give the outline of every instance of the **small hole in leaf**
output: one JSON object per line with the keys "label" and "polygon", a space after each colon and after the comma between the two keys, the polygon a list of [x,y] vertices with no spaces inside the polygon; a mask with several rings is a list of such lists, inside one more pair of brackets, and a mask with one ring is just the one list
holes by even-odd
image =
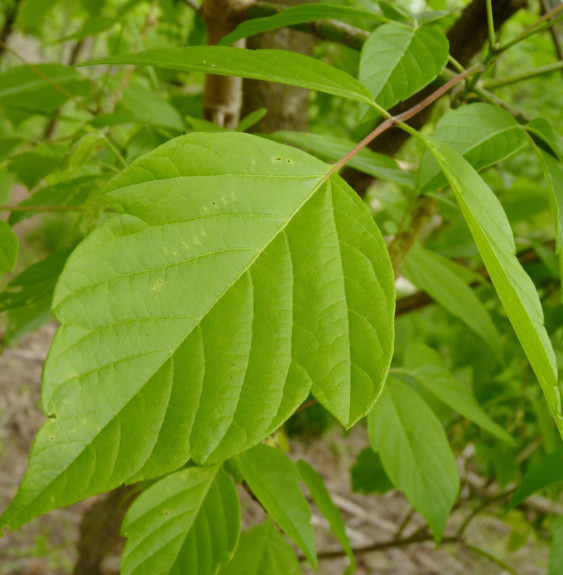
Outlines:
{"label": "small hole in leaf", "polygon": [[216,203],[212,201],[211,204],[214,206],[216,206]]}

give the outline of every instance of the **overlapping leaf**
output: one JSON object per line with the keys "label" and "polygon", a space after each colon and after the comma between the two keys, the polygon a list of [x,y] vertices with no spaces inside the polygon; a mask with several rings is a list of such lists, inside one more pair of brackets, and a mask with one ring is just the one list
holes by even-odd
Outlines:
{"label": "overlapping leaf", "polygon": [[[355,147],[356,142],[349,140],[324,134],[320,134],[286,131],[278,131],[271,136],[276,139],[293,145],[329,161],[337,161]],[[391,181],[410,188],[414,187],[414,178],[412,174],[401,169],[397,161],[383,154],[365,148],[348,161],[347,165],[365,173],[380,179]]]}
{"label": "overlapping leaf", "polygon": [[37,113],[54,111],[73,96],[86,96],[90,91],[89,80],[73,68],[54,64],[37,64],[32,67],[24,66],[11,68],[0,74],[0,105],[12,106]]}
{"label": "overlapping leaf", "polygon": [[338,509],[334,503],[320,475],[310,464],[303,460],[299,460],[297,464],[298,469],[315,503],[328,522],[335,536],[341,544],[347,555],[350,563],[345,573],[353,573],[356,569],[356,563],[353,551],[351,547],[341,515]]}
{"label": "overlapping leaf", "polygon": [[240,514],[238,494],[230,477],[218,465],[204,468],[194,467],[177,472],[161,480],[142,493],[129,509],[123,522],[122,531],[128,540],[123,553],[121,574],[126,575],[167,575],[171,573],[187,573],[201,575],[215,575],[222,565],[226,565],[233,555],[238,541],[240,529]]}
{"label": "overlapping leaf", "polygon": [[84,65],[107,64],[129,64],[143,66],[152,66],[181,71],[193,71],[217,75],[234,76],[280,83],[307,88],[363,102],[372,105],[372,100],[369,90],[361,83],[351,76],[319,60],[296,53],[283,50],[247,50],[223,46],[192,46],[194,47],[169,48],[148,50],[132,54],[114,56],[85,63]]}
{"label": "overlapping leaf", "polygon": [[493,421],[485,412],[469,389],[456,379],[444,364],[439,354],[434,350],[422,344],[413,344],[406,349],[405,356],[405,368],[412,373],[417,380],[441,401],[462,415],[475,423],[499,439],[510,444],[514,444],[513,438],[500,426]]}
{"label": "overlapping leaf", "polygon": [[386,472],[396,487],[404,492],[411,505],[423,515],[433,532],[435,539],[439,542],[459,490],[459,479],[455,460],[442,425],[432,410],[412,388],[394,377],[389,377],[381,397],[368,417],[368,428],[372,447],[379,453]]}
{"label": "overlapping leaf", "polygon": [[453,315],[457,317],[487,342],[499,357],[501,356],[500,336],[488,312],[474,292],[460,277],[448,268],[440,256],[416,246],[408,255],[401,270],[409,280],[420,289],[426,292],[437,302]]}
{"label": "overlapping leaf", "polygon": [[54,312],[61,325],[45,365],[42,404],[49,417],[36,438],[27,475],[14,502],[1,521],[14,527],[45,511],[128,482],[156,476],[175,470],[191,458],[200,463],[221,461],[258,443],[287,419],[311,391],[347,427],[363,417],[379,396],[392,354],[394,299],[393,273],[383,239],[361,201],[336,175],[327,180],[328,166],[302,152],[249,135],[233,134],[194,134],[175,139],[137,161],[115,179],[107,198],[112,208],[121,213],[93,232],[69,258],[54,295]]}
{"label": "overlapping leaf", "polygon": [[377,13],[358,7],[319,3],[317,4],[304,4],[290,7],[277,14],[262,18],[254,18],[244,21],[232,32],[221,39],[219,45],[229,45],[240,39],[256,35],[263,32],[294,25],[320,20],[331,19],[342,20],[359,17],[365,20],[372,20],[378,22],[389,20]]}
{"label": "overlapping leaf", "polygon": [[9,224],[2,220],[0,220],[0,273],[5,272],[11,272],[15,265],[17,258],[19,242],[17,237]]}
{"label": "overlapping leaf", "polygon": [[378,27],[365,43],[361,54],[359,78],[369,89],[373,97],[380,106],[387,109],[415,94],[431,82],[440,74],[448,59],[448,42],[444,34],[437,29],[424,27],[412,28],[400,24],[390,23]]}
{"label": "overlapping leaf", "polygon": [[291,546],[281,533],[273,525],[272,521],[268,519],[266,522],[242,533],[239,544],[234,557],[230,563],[220,571],[219,575],[302,575],[299,562]]}
{"label": "overlapping leaf", "polygon": [[498,199],[478,174],[464,158],[445,144],[419,135],[440,165],[452,188],[497,292],[545,395],[550,410],[560,432],[563,436],[563,420],[558,382],[558,375],[554,350],[544,325],[544,317],[538,294],[533,283],[520,264],[515,254],[516,249],[510,225]]}
{"label": "overlapping leaf", "polygon": [[[510,113],[496,106],[486,103],[476,103],[448,111],[438,122],[433,138],[445,143],[462,155],[478,172],[509,157],[520,149],[525,142],[525,134],[522,128]],[[425,151],[418,174],[417,187],[423,192],[447,185],[447,181],[439,165],[429,151]]]}
{"label": "overlapping leaf", "polygon": [[311,510],[308,503],[299,487],[300,476],[294,462],[278,449],[262,444],[240,455],[238,459],[239,467],[247,484],[268,513],[302,550],[312,566],[316,569],[317,565],[317,560]]}

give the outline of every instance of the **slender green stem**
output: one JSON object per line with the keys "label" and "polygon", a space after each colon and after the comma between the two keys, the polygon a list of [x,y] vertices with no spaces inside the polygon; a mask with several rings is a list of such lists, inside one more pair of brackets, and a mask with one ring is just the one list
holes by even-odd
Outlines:
{"label": "slender green stem", "polygon": [[545,14],[515,38],[512,40],[501,46],[497,47],[497,53],[500,53],[504,52],[516,44],[535,34],[547,29],[552,26],[563,17],[560,13],[558,17],[551,20],[552,17],[563,11],[563,5],[562,3]]}
{"label": "slender green stem", "polygon": [[497,48],[495,37],[495,33],[493,15],[492,4],[492,0],[486,0],[487,19],[489,48],[490,53],[494,53]]}
{"label": "slender green stem", "polygon": [[79,211],[83,210],[81,206],[43,206],[9,205],[0,205],[0,212],[58,212]]}
{"label": "slender green stem", "polygon": [[[455,86],[469,76],[482,70],[482,65],[476,65],[459,74],[447,82],[428,96],[404,112],[394,117],[389,117],[380,124],[348,153],[335,164],[325,177],[325,181],[338,171],[352,158],[363,149],[372,141],[389,129],[395,126],[402,127],[406,121],[414,116],[429,106]],[[413,132],[417,134],[416,130],[412,129]]]}
{"label": "slender green stem", "polygon": [[108,147],[115,155],[122,164],[124,167],[128,167],[128,164],[122,155],[117,148],[112,142],[110,138],[106,137],[108,136],[102,133],[102,137],[104,141]]}
{"label": "slender green stem", "polygon": [[483,82],[483,89],[492,90],[530,79],[535,77],[544,75],[563,69],[563,61],[558,61],[551,64],[539,67],[529,71],[503,78],[498,78]]}
{"label": "slender green stem", "polygon": [[486,559],[491,562],[495,564],[505,571],[514,575],[519,575],[517,571],[500,559],[488,552],[480,548],[467,543],[463,542],[463,546],[469,551]]}

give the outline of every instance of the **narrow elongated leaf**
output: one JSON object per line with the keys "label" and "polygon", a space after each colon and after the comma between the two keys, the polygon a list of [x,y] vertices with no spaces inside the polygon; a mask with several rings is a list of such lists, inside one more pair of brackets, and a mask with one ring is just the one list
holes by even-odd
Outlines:
{"label": "narrow elongated leaf", "polygon": [[310,564],[316,569],[317,565],[314,530],[312,524],[312,516],[310,508],[299,486],[300,477],[296,466],[293,461],[276,448],[261,444],[251,450],[240,455],[238,459],[240,469],[247,484],[269,514],[303,551]]}
{"label": "narrow elongated leaf", "polygon": [[532,135],[536,141],[542,142],[548,145],[549,149],[559,160],[563,162],[563,139],[559,133],[554,127],[552,123],[543,118],[536,118],[526,125],[526,131]]}
{"label": "narrow elongated leaf", "polygon": [[563,517],[559,516],[554,521],[550,529],[552,537],[550,548],[550,562],[548,575],[558,575],[563,572]]}
{"label": "narrow elongated leaf", "polygon": [[133,163],[114,180],[106,200],[119,214],[97,229],[70,255],[53,298],[54,314],[61,324],[44,367],[42,405],[49,418],[35,440],[28,472],[15,501],[3,517],[3,524],[19,525],[37,514],[128,482],[159,476],[179,468],[190,458],[199,463],[219,462],[256,444],[280,426],[306,398],[310,390],[347,427],[362,418],[377,399],[389,366],[393,346],[394,278],[385,244],[369,213],[353,191],[337,175],[326,181],[329,166],[300,151],[247,134],[194,134],[176,138]]}
{"label": "narrow elongated leaf", "polygon": [[411,250],[402,267],[402,272],[415,286],[426,292],[449,312],[457,317],[487,342],[499,357],[502,355],[500,336],[488,312],[476,295],[473,289],[443,263],[444,258],[420,247],[416,247]]}
{"label": "narrow elongated leaf", "polygon": [[356,563],[353,551],[351,547],[341,515],[338,509],[334,503],[324,483],[322,478],[314,468],[304,460],[299,460],[297,464],[298,469],[309,490],[314,502],[327,520],[334,534],[346,552],[350,562],[350,566],[346,569],[346,573],[353,573],[356,569]]}
{"label": "narrow elongated leaf", "polygon": [[368,429],[373,449],[380,454],[385,470],[395,486],[404,493],[411,504],[427,521],[437,542],[441,540],[448,516],[456,500],[459,489],[459,480],[456,463],[443,428],[433,411],[411,387],[394,377],[389,377],[382,394],[368,418]]}
{"label": "narrow elongated leaf", "polygon": [[462,382],[458,381],[446,367],[439,354],[434,350],[422,344],[413,344],[406,349],[405,356],[405,366],[419,382],[440,400],[457,412],[478,425],[499,439],[514,445],[514,439],[500,426],[493,421],[484,411],[468,388]]}
{"label": "narrow elongated leaf", "polygon": [[361,53],[359,78],[367,87],[378,104],[387,109],[415,94],[439,76],[447,61],[449,46],[445,35],[437,29],[423,27],[411,28],[391,22],[377,28],[365,43]]}
{"label": "narrow elongated leaf", "polygon": [[[499,107],[486,103],[475,103],[448,111],[438,122],[433,138],[445,143],[462,155],[478,172],[509,157],[519,150],[525,144],[525,132],[511,114]],[[429,151],[425,151],[418,174],[417,186],[423,192],[447,185],[447,181],[439,165]]]}
{"label": "narrow elongated leaf", "polygon": [[2,220],[0,220],[0,272],[11,272],[13,269],[17,260],[19,242],[17,237],[9,224]]}
{"label": "narrow elongated leaf", "polygon": [[513,495],[506,510],[510,510],[524,501],[533,494],[541,490],[556,484],[563,482],[563,448],[560,448],[546,456],[540,463],[530,468],[523,478],[521,483]]}
{"label": "narrow elongated leaf", "polygon": [[266,522],[242,533],[239,544],[234,557],[230,563],[220,571],[219,575],[302,575],[299,562],[291,546],[282,535],[275,528],[272,522],[269,518]]}
{"label": "narrow elongated leaf", "polygon": [[[303,149],[323,159],[336,162],[356,146],[356,142],[324,134],[320,134],[286,131],[279,131],[269,136],[281,141],[288,143]],[[347,165],[377,178],[394,182],[410,188],[414,187],[414,176],[410,173],[401,169],[396,161],[388,156],[364,148],[349,161]]]}
{"label": "narrow elongated leaf", "polygon": [[90,91],[89,81],[75,69],[57,64],[35,64],[32,68],[25,66],[11,68],[0,74],[0,105],[8,105],[38,113],[54,111],[67,101],[71,96],[86,96]]}
{"label": "narrow elongated leaf", "polygon": [[[552,154],[541,149],[539,146],[532,142],[533,147],[537,154],[543,169],[545,178],[548,185],[550,205],[553,216],[555,227],[556,251],[559,261],[559,274],[563,281],[563,167],[562,160],[554,158]],[[558,148],[563,148],[560,137],[551,137],[548,142],[552,151]]]}
{"label": "narrow elongated leaf", "polygon": [[320,3],[318,4],[306,4],[290,7],[277,14],[267,17],[250,19],[243,22],[232,32],[222,38],[219,44],[227,46],[240,39],[250,37],[267,31],[309,22],[328,19],[344,20],[352,18],[360,18],[377,22],[388,21],[388,19],[372,11],[356,7]]}
{"label": "narrow elongated leaf", "polygon": [[544,326],[543,310],[534,284],[523,269],[516,256],[516,249],[510,225],[498,199],[478,174],[464,158],[445,144],[420,136],[441,166],[454,192],[496,290],[540,384],[560,433],[563,435],[563,421],[555,355],[551,342]]}
{"label": "narrow elongated leaf", "polygon": [[82,65],[113,64],[126,64],[158,67],[182,71],[193,71],[217,75],[236,76],[303,87],[363,102],[372,105],[372,99],[366,87],[348,74],[318,60],[296,53],[283,50],[248,50],[223,46],[195,46],[191,47],[156,49],[125,55],[114,56],[88,62]]}
{"label": "narrow elongated leaf", "polygon": [[141,494],[128,510],[121,529],[128,540],[123,553],[121,574],[126,575],[167,575],[171,573],[188,573],[196,575],[213,575],[232,558],[238,542],[240,530],[240,514],[238,494],[230,477],[218,465],[204,468],[194,467],[177,472],[159,481]]}

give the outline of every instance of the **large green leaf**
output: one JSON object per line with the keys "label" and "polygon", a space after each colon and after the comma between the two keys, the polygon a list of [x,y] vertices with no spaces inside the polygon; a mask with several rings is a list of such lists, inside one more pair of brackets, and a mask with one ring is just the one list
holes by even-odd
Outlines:
{"label": "large green leaf", "polygon": [[[323,159],[336,162],[356,146],[356,142],[342,138],[331,136],[327,134],[319,134],[290,131],[280,131],[267,136],[281,141],[286,142],[309,152]],[[348,161],[347,165],[377,178],[394,182],[410,188],[414,187],[414,178],[412,174],[401,169],[396,160],[365,148]]]}
{"label": "large green leaf", "polygon": [[352,18],[358,18],[380,22],[389,20],[377,13],[361,8],[331,4],[320,4],[306,4],[290,7],[277,14],[267,17],[250,19],[243,22],[232,32],[221,39],[219,45],[229,45],[240,39],[256,35],[267,31],[309,22],[328,19],[344,20]]}
{"label": "large green leaf", "polygon": [[544,326],[543,312],[538,294],[532,281],[523,269],[516,256],[516,249],[510,225],[498,199],[478,174],[464,158],[445,144],[420,135],[442,168],[456,196],[463,214],[501,301],[542,388],[553,417],[561,434],[563,435],[563,421],[555,355],[551,342]]}
{"label": "large green leaf", "polygon": [[393,347],[394,279],[385,243],[363,203],[337,175],[326,181],[329,167],[301,151],[245,134],[190,134],[173,140],[134,162],[115,179],[106,200],[118,214],[93,232],[70,256],[55,292],[53,309],[60,326],[44,368],[42,406],[49,418],[35,440],[28,471],[17,496],[1,522],[15,526],[43,512],[121,484],[172,472],[191,458],[200,463],[218,462],[253,446],[279,427],[306,398],[310,390],[347,427],[364,416],[378,397],[388,369]]}
{"label": "large green leaf", "polygon": [[272,522],[269,518],[266,522],[242,533],[239,544],[234,557],[230,563],[220,571],[219,575],[302,575],[299,562],[291,546],[283,536],[275,528]]}
{"label": "large green leaf", "polygon": [[373,449],[379,453],[385,470],[395,486],[404,493],[411,504],[426,519],[437,541],[440,542],[450,512],[456,500],[459,489],[459,480],[456,463],[443,428],[433,411],[411,387],[394,377],[389,377],[380,398],[368,417],[368,429]]}
{"label": "large green leaf", "polygon": [[563,162],[563,139],[550,121],[544,118],[537,118],[526,124],[525,130],[533,136],[535,140],[547,144],[553,155]]}
{"label": "large green leaf", "polygon": [[298,469],[315,503],[328,522],[333,532],[345,551],[349,559],[350,563],[345,573],[353,573],[356,569],[356,563],[353,551],[351,547],[341,515],[324,483],[322,478],[319,474],[310,464],[303,460],[298,460],[297,465]]}
{"label": "large green leaf", "polygon": [[87,96],[90,91],[90,85],[87,79],[75,69],[57,64],[36,64],[32,67],[24,66],[11,68],[0,74],[0,106],[5,105],[23,109],[36,113],[43,113],[55,110],[67,101],[71,96]]}
{"label": "large green leaf", "polygon": [[510,510],[524,501],[533,494],[556,484],[563,482],[563,448],[560,448],[546,456],[541,462],[528,470],[517,489],[514,493],[510,501],[507,509]]}
{"label": "large green leaf", "polygon": [[[525,144],[525,134],[522,128],[510,113],[496,106],[486,103],[475,103],[448,111],[438,122],[434,133],[433,138],[445,143],[462,155],[477,170],[482,170],[507,158],[519,150]],[[447,181],[439,165],[429,151],[425,151],[418,173],[417,187],[423,192],[447,185]]]}
{"label": "large green leaf", "polygon": [[387,109],[415,94],[435,79],[441,72],[447,61],[449,46],[445,35],[437,29],[424,27],[412,28],[395,23],[379,26],[371,35],[364,45],[360,61],[359,78],[369,89],[373,97],[380,106]]}
{"label": "large green leaf", "polygon": [[18,249],[19,243],[16,235],[9,224],[2,220],[0,220],[0,273],[5,272],[11,272],[13,269],[17,260]]}
{"label": "large green leaf", "polygon": [[213,575],[232,558],[238,542],[240,530],[240,514],[238,494],[230,477],[217,465],[203,468],[193,467],[172,474],[154,484],[137,498],[128,511],[123,522],[122,531],[128,540],[123,553],[121,574],[126,575],[167,575],[171,573],[182,573],[198,575]]}
{"label": "large green leaf", "polygon": [[21,4],[17,11],[17,18],[16,23],[17,27],[26,30],[40,29],[40,27],[45,21],[45,17],[47,14],[60,0],[20,0]]}
{"label": "large green leaf", "polygon": [[352,483],[352,490],[355,492],[361,492],[366,494],[377,493],[383,494],[393,488],[393,485],[386,473],[379,454],[373,451],[372,447],[367,447],[359,454],[355,464],[350,471]]}
{"label": "large green leaf", "polygon": [[181,71],[203,72],[209,74],[241,77],[298,86],[348,98],[372,105],[373,101],[366,87],[348,74],[316,59],[293,52],[282,50],[248,50],[223,46],[195,46],[189,47],[154,49],[131,54],[114,56],[88,62],[83,65],[112,64],[126,64],[158,67]]}
{"label": "large green leaf", "polygon": [[457,317],[488,343],[498,356],[502,355],[500,336],[488,312],[477,296],[472,288],[468,285],[444,263],[445,258],[416,246],[409,253],[402,266],[402,272],[416,287],[426,292],[437,302],[453,315]]}
{"label": "large green leaf", "polygon": [[499,439],[511,444],[515,443],[512,437],[500,426],[493,421],[484,411],[477,401],[469,388],[455,378],[445,365],[440,356],[436,351],[422,344],[412,344],[405,352],[405,368],[426,388],[440,400],[457,412],[478,425]]}
{"label": "large green leaf", "polygon": [[238,459],[239,467],[247,484],[268,513],[302,550],[312,566],[316,569],[317,565],[317,560],[311,510],[299,486],[300,476],[295,463],[279,450],[263,444],[261,444],[240,455]]}

